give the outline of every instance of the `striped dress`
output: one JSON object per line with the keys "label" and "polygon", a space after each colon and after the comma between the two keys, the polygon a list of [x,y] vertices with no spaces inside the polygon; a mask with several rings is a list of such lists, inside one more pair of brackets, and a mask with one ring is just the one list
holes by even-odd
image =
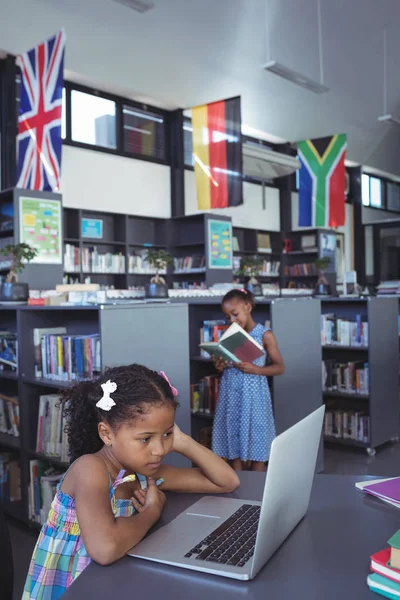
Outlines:
{"label": "striped dress", "polygon": [[[61,490],[62,479],[57,487],[56,494],[50,509],[47,521],[42,528],[33,553],[23,594],[22,600],[57,600],[88,565],[91,561],[83,542],[76,513],[75,499]],[[124,477],[125,471],[121,470],[113,484],[110,476],[109,495],[112,509],[115,517],[128,517],[136,512],[130,499],[115,499],[115,489],[123,483],[131,482],[136,479],[136,475],[129,475]],[[146,488],[147,482],[143,476],[137,475],[142,488]],[[159,480],[155,483],[160,484],[163,480]]]}

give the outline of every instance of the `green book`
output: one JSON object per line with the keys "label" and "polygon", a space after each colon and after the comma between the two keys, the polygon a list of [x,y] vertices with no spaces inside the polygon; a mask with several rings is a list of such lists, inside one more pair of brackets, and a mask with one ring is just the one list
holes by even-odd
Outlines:
{"label": "green book", "polygon": [[392,600],[397,600],[400,596],[400,584],[390,580],[378,574],[375,573],[368,576],[367,581],[369,587],[371,591],[375,592]]}
{"label": "green book", "polygon": [[204,342],[200,344],[201,348],[216,358],[221,358],[229,362],[252,362],[261,356],[265,355],[265,349],[259,344],[241,327],[237,323],[233,323],[223,334],[218,342]]}

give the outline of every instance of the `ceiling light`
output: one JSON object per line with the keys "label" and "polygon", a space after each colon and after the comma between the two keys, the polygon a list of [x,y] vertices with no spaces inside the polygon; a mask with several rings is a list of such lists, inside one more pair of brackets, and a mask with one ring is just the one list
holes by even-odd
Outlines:
{"label": "ceiling light", "polygon": [[145,13],[154,8],[155,4],[153,2],[145,0],[112,0],[115,2],[119,3],[128,7],[140,13]]}
{"label": "ceiling light", "polygon": [[291,82],[317,94],[325,93],[329,91],[328,87],[305,76],[275,61],[270,61],[263,66],[264,70],[269,71]]}

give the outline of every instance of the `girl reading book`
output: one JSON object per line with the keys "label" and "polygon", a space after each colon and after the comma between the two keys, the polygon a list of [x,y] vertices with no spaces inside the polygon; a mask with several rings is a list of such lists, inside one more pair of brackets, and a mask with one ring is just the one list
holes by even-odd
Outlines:
{"label": "girl reading book", "polygon": [[[93,559],[104,566],[120,558],[141,540],[160,517],[166,500],[163,491],[188,492],[210,494],[229,492],[238,486],[239,480],[235,472],[220,458],[185,434],[175,425],[176,397],[178,392],[169,382],[167,376],[137,364],[108,369],[96,380],[82,382],[66,392],[68,422],[67,429],[71,457],[74,461],[60,482],[46,522],[43,526],[34,551],[22,599],[57,600]],[[189,459],[198,468],[176,468],[162,464],[163,457],[174,450]]]}
{"label": "girl reading book", "polygon": [[257,342],[265,348],[265,354],[251,362],[230,363],[215,357],[214,362],[217,369],[222,373],[214,423],[212,441],[212,448],[215,453],[229,460],[235,470],[242,470],[250,464],[251,471],[263,471],[269,458],[271,445],[276,433],[270,393],[267,377],[281,375],[284,371],[284,362],[275,337],[271,330],[255,322],[252,317],[252,311],[255,305],[254,296],[246,290],[234,289],[227,293],[222,300],[222,309],[229,323],[237,323]]}

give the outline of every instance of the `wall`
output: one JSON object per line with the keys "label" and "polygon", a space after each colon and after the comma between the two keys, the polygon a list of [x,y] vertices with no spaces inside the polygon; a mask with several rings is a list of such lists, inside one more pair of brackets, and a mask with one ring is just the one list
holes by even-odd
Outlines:
{"label": "wall", "polygon": [[[244,204],[238,207],[208,211],[214,213],[232,217],[232,222],[234,226],[275,231],[280,231],[280,213],[279,190],[275,188],[265,187],[266,199],[266,206],[263,210],[262,199],[262,188],[260,185],[244,182],[243,187]],[[193,171],[185,170],[185,214],[187,215],[205,212],[197,210],[197,195],[195,181],[195,175]]]}
{"label": "wall", "polygon": [[400,213],[383,210],[362,206],[362,223],[367,224],[391,220],[400,220]]}
{"label": "wall", "polygon": [[[353,225],[353,206],[347,203],[346,202],[345,209],[346,213],[345,218],[345,225],[337,229],[338,232],[344,234],[345,248],[346,270],[349,271],[354,269],[354,248]],[[294,231],[301,230],[306,230],[311,228],[299,227],[298,224],[298,192],[293,192],[291,197],[292,219],[292,228]]]}
{"label": "wall", "polygon": [[170,204],[170,167],[153,163],[70,146],[64,146],[62,160],[62,182],[63,204],[68,207],[89,209],[110,212],[170,218],[171,214]]}

